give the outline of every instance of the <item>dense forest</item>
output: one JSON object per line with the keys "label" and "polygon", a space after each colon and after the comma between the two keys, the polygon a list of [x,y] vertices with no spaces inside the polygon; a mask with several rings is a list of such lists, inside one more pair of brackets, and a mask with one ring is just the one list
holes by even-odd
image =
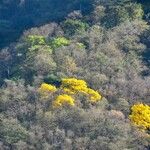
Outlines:
{"label": "dense forest", "polygon": [[73,0],[36,0],[0,0],[0,150],[150,150],[150,0]]}

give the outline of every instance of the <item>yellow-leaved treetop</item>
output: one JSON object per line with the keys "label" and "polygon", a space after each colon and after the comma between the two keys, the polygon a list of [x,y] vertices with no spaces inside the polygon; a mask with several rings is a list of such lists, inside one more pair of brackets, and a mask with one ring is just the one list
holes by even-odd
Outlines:
{"label": "yellow-leaved treetop", "polygon": [[64,95],[59,95],[53,103],[53,107],[55,108],[60,107],[65,105],[74,106],[75,104],[75,103],[74,99],[70,96],[66,94],[62,94]]}
{"label": "yellow-leaved treetop", "polygon": [[65,92],[68,92],[68,94],[76,94],[78,92],[86,92],[87,88],[87,83],[83,80],[79,80],[75,78],[65,78],[67,79],[62,79],[62,83],[61,88],[63,88]]}
{"label": "yellow-leaved treetop", "polygon": [[99,94],[100,93],[92,89],[88,88],[87,83],[83,80],[79,80],[75,78],[65,78],[67,79],[62,79],[62,83],[61,87],[64,91],[65,92],[69,94],[75,94],[80,92],[89,96],[92,103],[93,102],[97,102],[97,101],[101,100],[102,96]]}
{"label": "yellow-leaved treetop", "polygon": [[87,91],[87,93],[90,97],[91,102],[96,102],[100,100],[101,100],[102,96],[96,91],[92,89],[88,88]]}
{"label": "yellow-leaved treetop", "polygon": [[42,83],[39,89],[37,90],[42,94],[47,93],[51,93],[57,91],[57,88],[54,86],[50,84]]}
{"label": "yellow-leaved treetop", "polygon": [[[62,79],[62,83],[59,89],[62,93],[63,94],[59,95],[58,96],[53,102],[53,106],[54,108],[64,106],[62,105],[67,105],[74,106],[75,104],[74,98],[72,97],[76,96],[74,95],[80,93],[85,95],[89,97],[90,101],[90,102],[94,103],[100,101],[102,97],[99,93],[99,92],[94,90],[90,88],[88,88],[87,84],[84,80],[80,80],[75,78],[65,78],[67,79]],[[43,83],[38,90],[42,95],[44,99],[49,97],[48,93],[52,93],[56,91],[57,90],[55,86],[49,84]]]}
{"label": "yellow-leaved treetop", "polygon": [[131,111],[132,111],[130,116],[129,117],[131,121],[132,122],[137,126],[143,129],[150,129],[150,106],[145,104],[139,103],[141,104],[136,104],[131,107]]}

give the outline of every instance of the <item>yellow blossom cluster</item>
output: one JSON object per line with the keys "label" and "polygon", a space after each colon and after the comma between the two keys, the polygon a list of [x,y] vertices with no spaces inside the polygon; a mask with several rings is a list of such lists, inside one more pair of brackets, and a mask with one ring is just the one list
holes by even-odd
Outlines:
{"label": "yellow blossom cluster", "polygon": [[133,105],[131,108],[132,113],[131,114],[129,117],[131,121],[132,122],[137,126],[143,129],[150,129],[150,106],[145,104],[140,103],[140,104]]}
{"label": "yellow blossom cluster", "polygon": [[69,78],[65,79],[62,79],[62,83],[61,88],[63,88],[64,92],[68,93],[69,94],[75,94],[79,92],[83,93],[90,96],[91,103],[92,102],[96,102],[100,100],[101,100],[101,95],[96,91],[87,87],[87,83],[83,80],[79,80],[75,78]]}
{"label": "yellow blossom cluster", "polygon": [[87,90],[87,94],[90,96],[91,102],[96,102],[100,100],[101,100],[102,96],[96,91],[92,89],[88,88]]}
{"label": "yellow blossom cluster", "polygon": [[[63,94],[59,95],[53,102],[53,107],[60,107],[67,104],[67,105],[74,106],[75,104],[75,102],[72,96],[74,96],[76,94],[80,93],[84,94],[90,98],[90,102],[99,102],[97,101],[101,100],[101,95],[96,91],[92,89],[88,88],[87,83],[83,80],[79,80],[75,78],[69,78],[65,79],[62,79],[62,83],[60,87],[60,92],[61,90]],[[49,84],[43,83],[38,90],[43,96],[45,98],[49,97],[48,93],[52,93],[56,91],[57,90],[55,86]]]}
{"label": "yellow blossom cluster", "polygon": [[42,83],[39,89],[38,90],[39,92],[43,94],[44,93],[48,93],[51,92],[49,93],[57,91],[56,87],[50,84]]}
{"label": "yellow blossom cluster", "polygon": [[79,80],[75,78],[68,78],[66,79],[62,79],[62,83],[61,88],[63,88],[65,92],[68,92],[68,94],[76,94],[78,92],[86,92],[87,88],[87,85],[85,81],[83,80]]}
{"label": "yellow blossom cluster", "polygon": [[59,95],[53,103],[53,107],[55,108],[60,107],[64,105],[74,106],[75,104],[74,100],[71,96],[64,94],[63,95]]}

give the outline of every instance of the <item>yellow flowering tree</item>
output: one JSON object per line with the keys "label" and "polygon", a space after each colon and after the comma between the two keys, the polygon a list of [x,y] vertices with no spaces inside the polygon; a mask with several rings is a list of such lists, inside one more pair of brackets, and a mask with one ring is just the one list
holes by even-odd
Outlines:
{"label": "yellow flowering tree", "polygon": [[96,102],[100,100],[101,100],[102,96],[96,91],[92,89],[88,88],[87,84],[84,80],[80,80],[75,78],[68,78],[66,79],[62,79],[62,83],[61,88],[65,91],[63,92],[67,92],[69,94],[75,94],[80,92],[89,96],[91,101],[92,102]]}
{"label": "yellow flowering tree", "polygon": [[74,106],[75,104],[75,103],[74,99],[70,96],[66,94],[62,94],[64,95],[59,95],[53,103],[53,107],[55,108],[60,107],[65,105]]}
{"label": "yellow flowering tree", "polygon": [[[67,105],[74,106],[75,104],[74,98],[73,98],[76,94],[80,93],[85,95],[89,97],[90,101],[90,102],[94,103],[100,101],[102,97],[99,93],[99,92],[92,89],[88,88],[87,84],[84,80],[80,80],[75,78],[65,78],[67,79],[62,79],[61,85],[59,89],[58,89],[60,93],[62,93],[61,95],[57,96],[57,97],[53,102],[53,108],[60,107],[67,104]],[[48,93],[52,93],[56,91],[57,90],[55,86],[49,84],[43,83],[38,90],[42,95],[44,99],[45,98],[49,97]]]}
{"label": "yellow flowering tree", "polygon": [[37,90],[42,94],[47,93],[51,93],[57,91],[57,88],[54,86],[50,84],[42,83],[39,89]]}
{"label": "yellow flowering tree", "polygon": [[68,94],[76,94],[78,92],[86,92],[87,88],[87,83],[83,80],[79,80],[75,78],[69,78],[65,79],[62,79],[62,83],[61,88],[64,89],[65,92],[68,92]]}
{"label": "yellow flowering tree", "polygon": [[131,121],[134,124],[139,127],[143,129],[150,129],[150,106],[145,104],[139,103],[141,104],[136,104],[131,107],[131,111],[132,111],[130,116],[129,117]]}
{"label": "yellow flowering tree", "polygon": [[96,102],[100,100],[101,100],[102,96],[96,91],[92,89],[88,88],[87,91],[87,93],[90,97],[91,102]]}

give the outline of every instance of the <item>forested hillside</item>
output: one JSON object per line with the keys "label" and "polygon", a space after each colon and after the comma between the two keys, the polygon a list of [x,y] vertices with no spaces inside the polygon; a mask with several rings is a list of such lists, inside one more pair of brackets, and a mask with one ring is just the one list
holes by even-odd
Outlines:
{"label": "forested hillside", "polygon": [[5,150],[150,150],[150,2],[142,0],[72,0],[30,0],[1,0],[0,3],[0,109],[0,149]]}

